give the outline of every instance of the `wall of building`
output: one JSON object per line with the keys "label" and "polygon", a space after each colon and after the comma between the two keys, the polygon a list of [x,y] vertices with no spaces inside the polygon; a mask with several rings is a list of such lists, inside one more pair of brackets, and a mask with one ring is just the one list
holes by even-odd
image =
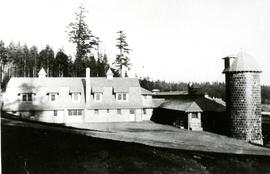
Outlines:
{"label": "wall of building", "polygon": [[150,120],[152,113],[152,109],[146,109],[146,113],[148,114],[143,114],[142,109],[135,109],[135,114],[130,114],[130,110],[128,109],[121,109],[121,114],[119,114],[117,113],[117,109],[110,109],[108,114],[107,109],[101,109],[97,111],[99,112],[95,114],[95,110],[85,110],[86,113],[84,118],[84,122],[122,122],[137,121]]}
{"label": "wall of building", "polygon": [[[196,130],[200,131],[202,130],[201,117],[201,113],[199,112],[194,112],[192,113],[187,113],[188,119],[188,128],[191,130],[195,130],[196,132]],[[194,115],[195,117],[192,116]]]}
{"label": "wall of building", "polygon": [[26,119],[39,121],[53,123],[63,123],[64,121],[64,110],[58,110],[57,112],[57,116],[54,116],[54,111],[52,110],[48,110],[50,111],[30,111],[12,112],[7,112],[10,114],[18,116],[18,117]]}

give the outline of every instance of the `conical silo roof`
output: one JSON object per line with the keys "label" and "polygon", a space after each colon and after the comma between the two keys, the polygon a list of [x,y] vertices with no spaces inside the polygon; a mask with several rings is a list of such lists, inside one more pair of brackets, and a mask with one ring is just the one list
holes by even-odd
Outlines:
{"label": "conical silo roof", "polygon": [[236,72],[261,72],[261,70],[257,64],[254,58],[250,55],[246,53],[242,52],[241,52],[232,57],[235,59],[234,60],[229,68],[225,69],[224,71],[225,73]]}

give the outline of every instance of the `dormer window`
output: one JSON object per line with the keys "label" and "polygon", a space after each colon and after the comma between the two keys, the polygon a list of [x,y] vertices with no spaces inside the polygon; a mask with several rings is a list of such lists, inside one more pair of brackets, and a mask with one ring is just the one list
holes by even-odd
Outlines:
{"label": "dormer window", "polygon": [[128,99],[128,94],[126,93],[117,93],[116,96],[116,100],[119,101],[127,101]]}
{"label": "dormer window", "polygon": [[49,101],[53,101],[51,102],[56,101],[57,95],[57,93],[48,93],[49,97]]}
{"label": "dormer window", "polygon": [[71,93],[72,102],[73,101],[77,102],[80,101],[80,92],[75,92]]}
{"label": "dormer window", "polygon": [[33,99],[32,95],[34,94],[32,93],[22,93],[21,96],[22,96],[22,100],[23,102],[32,101]]}
{"label": "dormer window", "polygon": [[94,100],[98,102],[98,101],[102,101],[102,93],[94,93]]}

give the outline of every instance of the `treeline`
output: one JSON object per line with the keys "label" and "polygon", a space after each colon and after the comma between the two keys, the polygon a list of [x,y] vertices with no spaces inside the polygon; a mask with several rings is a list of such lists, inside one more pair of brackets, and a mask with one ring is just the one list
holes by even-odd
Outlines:
{"label": "treeline", "polygon": [[6,44],[0,40],[0,62],[1,66],[0,69],[1,75],[0,79],[1,85],[1,89],[5,88],[6,84],[10,77],[36,77],[40,69],[44,67],[48,77],[81,77],[85,76],[85,71],[86,67],[90,67],[92,77],[104,77],[108,69],[110,68],[116,77],[121,76],[127,76],[125,69],[130,69],[130,58],[128,57],[130,49],[126,39],[127,38],[125,32],[121,30],[117,32],[116,45],[120,53],[116,54],[115,60],[112,65],[112,68],[108,63],[108,59],[106,54],[101,51],[100,46],[101,41],[100,38],[92,33],[87,24],[85,19],[86,9],[81,5],[75,15],[75,20],[69,24],[66,31],[70,42],[76,47],[76,53],[74,57],[68,56],[62,48],[56,52],[48,45],[41,50],[38,50],[37,46],[29,46],[25,44],[24,45],[12,43]]}
{"label": "treeline", "polygon": [[[148,77],[139,80],[142,87],[149,90],[158,89],[161,91],[188,91],[188,83],[182,82],[169,82],[158,80],[156,81],[152,80]],[[206,94],[207,94],[212,97],[222,98],[225,101],[226,96],[225,91],[225,83],[221,82],[215,82],[211,83],[207,82],[203,82],[201,83],[193,83],[196,87],[200,88],[201,93]],[[261,90],[262,102],[264,104],[270,104],[270,86],[261,86]]]}
{"label": "treeline", "polygon": [[[16,44],[12,42],[6,46],[4,42],[0,40],[1,76],[1,87],[4,88],[6,83],[10,77],[37,77],[38,71],[43,67],[47,73],[47,77],[72,77],[77,76],[77,71],[75,65],[75,61],[62,50],[61,49],[56,52],[48,45],[44,48],[40,50],[35,46],[28,47],[27,45],[22,45],[19,43]],[[109,66],[106,54],[99,54],[98,58],[93,57],[95,56],[90,56],[89,59],[84,66],[89,66],[91,69],[91,76],[96,77],[98,76],[101,77],[105,76],[107,69],[108,71]]]}

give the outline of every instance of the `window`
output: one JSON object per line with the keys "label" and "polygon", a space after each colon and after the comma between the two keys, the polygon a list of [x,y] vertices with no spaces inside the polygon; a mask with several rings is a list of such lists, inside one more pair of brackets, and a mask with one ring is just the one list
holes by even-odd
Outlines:
{"label": "window", "polygon": [[125,92],[123,95],[123,100],[127,100],[127,94]]}
{"label": "window", "polygon": [[71,93],[72,97],[71,95],[73,101],[74,101],[78,102],[80,99],[80,92],[75,92]]}
{"label": "window", "polygon": [[117,114],[121,115],[122,114],[121,109],[117,109]]}
{"label": "window", "polygon": [[55,101],[55,96],[56,98],[55,94],[51,94],[51,101]]}
{"label": "window", "polygon": [[198,114],[196,113],[192,113],[191,117],[194,118],[198,119]]}
{"label": "window", "polygon": [[128,99],[128,94],[126,93],[117,93],[116,96],[116,100],[119,101],[127,101]]}
{"label": "window", "polygon": [[95,101],[101,101],[102,99],[102,93],[95,93],[94,96]]}
{"label": "window", "polygon": [[130,114],[135,114],[135,110],[134,109],[130,109]]}
{"label": "window", "polygon": [[57,116],[57,110],[54,110],[54,116]]}
{"label": "window", "polygon": [[110,111],[111,110],[107,109],[107,113],[110,113]]}
{"label": "window", "polygon": [[98,115],[99,114],[99,110],[97,109],[95,109],[94,112],[94,114]]}
{"label": "window", "polygon": [[68,115],[71,116],[79,116],[83,115],[83,110],[79,109],[71,109],[73,110],[68,110]]}
{"label": "window", "polygon": [[22,101],[32,101],[32,93],[25,93],[23,94],[22,95]]}
{"label": "window", "polygon": [[72,110],[68,110],[68,115],[72,115]]}
{"label": "window", "polygon": [[32,94],[28,94],[28,101],[32,101]]}
{"label": "window", "polygon": [[146,115],[147,114],[146,109],[143,109],[143,114]]}
{"label": "window", "polygon": [[74,94],[74,101],[78,101],[78,93],[74,93],[73,96]]}
{"label": "window", "polygon": [[24,94],[22,96],[22,101],[27,101],[27,96],[28,95]]}
{"label": "window", "polygon": [[122,95],[121,94],[117,94],[117,98],[118,100],[122,100]]}

